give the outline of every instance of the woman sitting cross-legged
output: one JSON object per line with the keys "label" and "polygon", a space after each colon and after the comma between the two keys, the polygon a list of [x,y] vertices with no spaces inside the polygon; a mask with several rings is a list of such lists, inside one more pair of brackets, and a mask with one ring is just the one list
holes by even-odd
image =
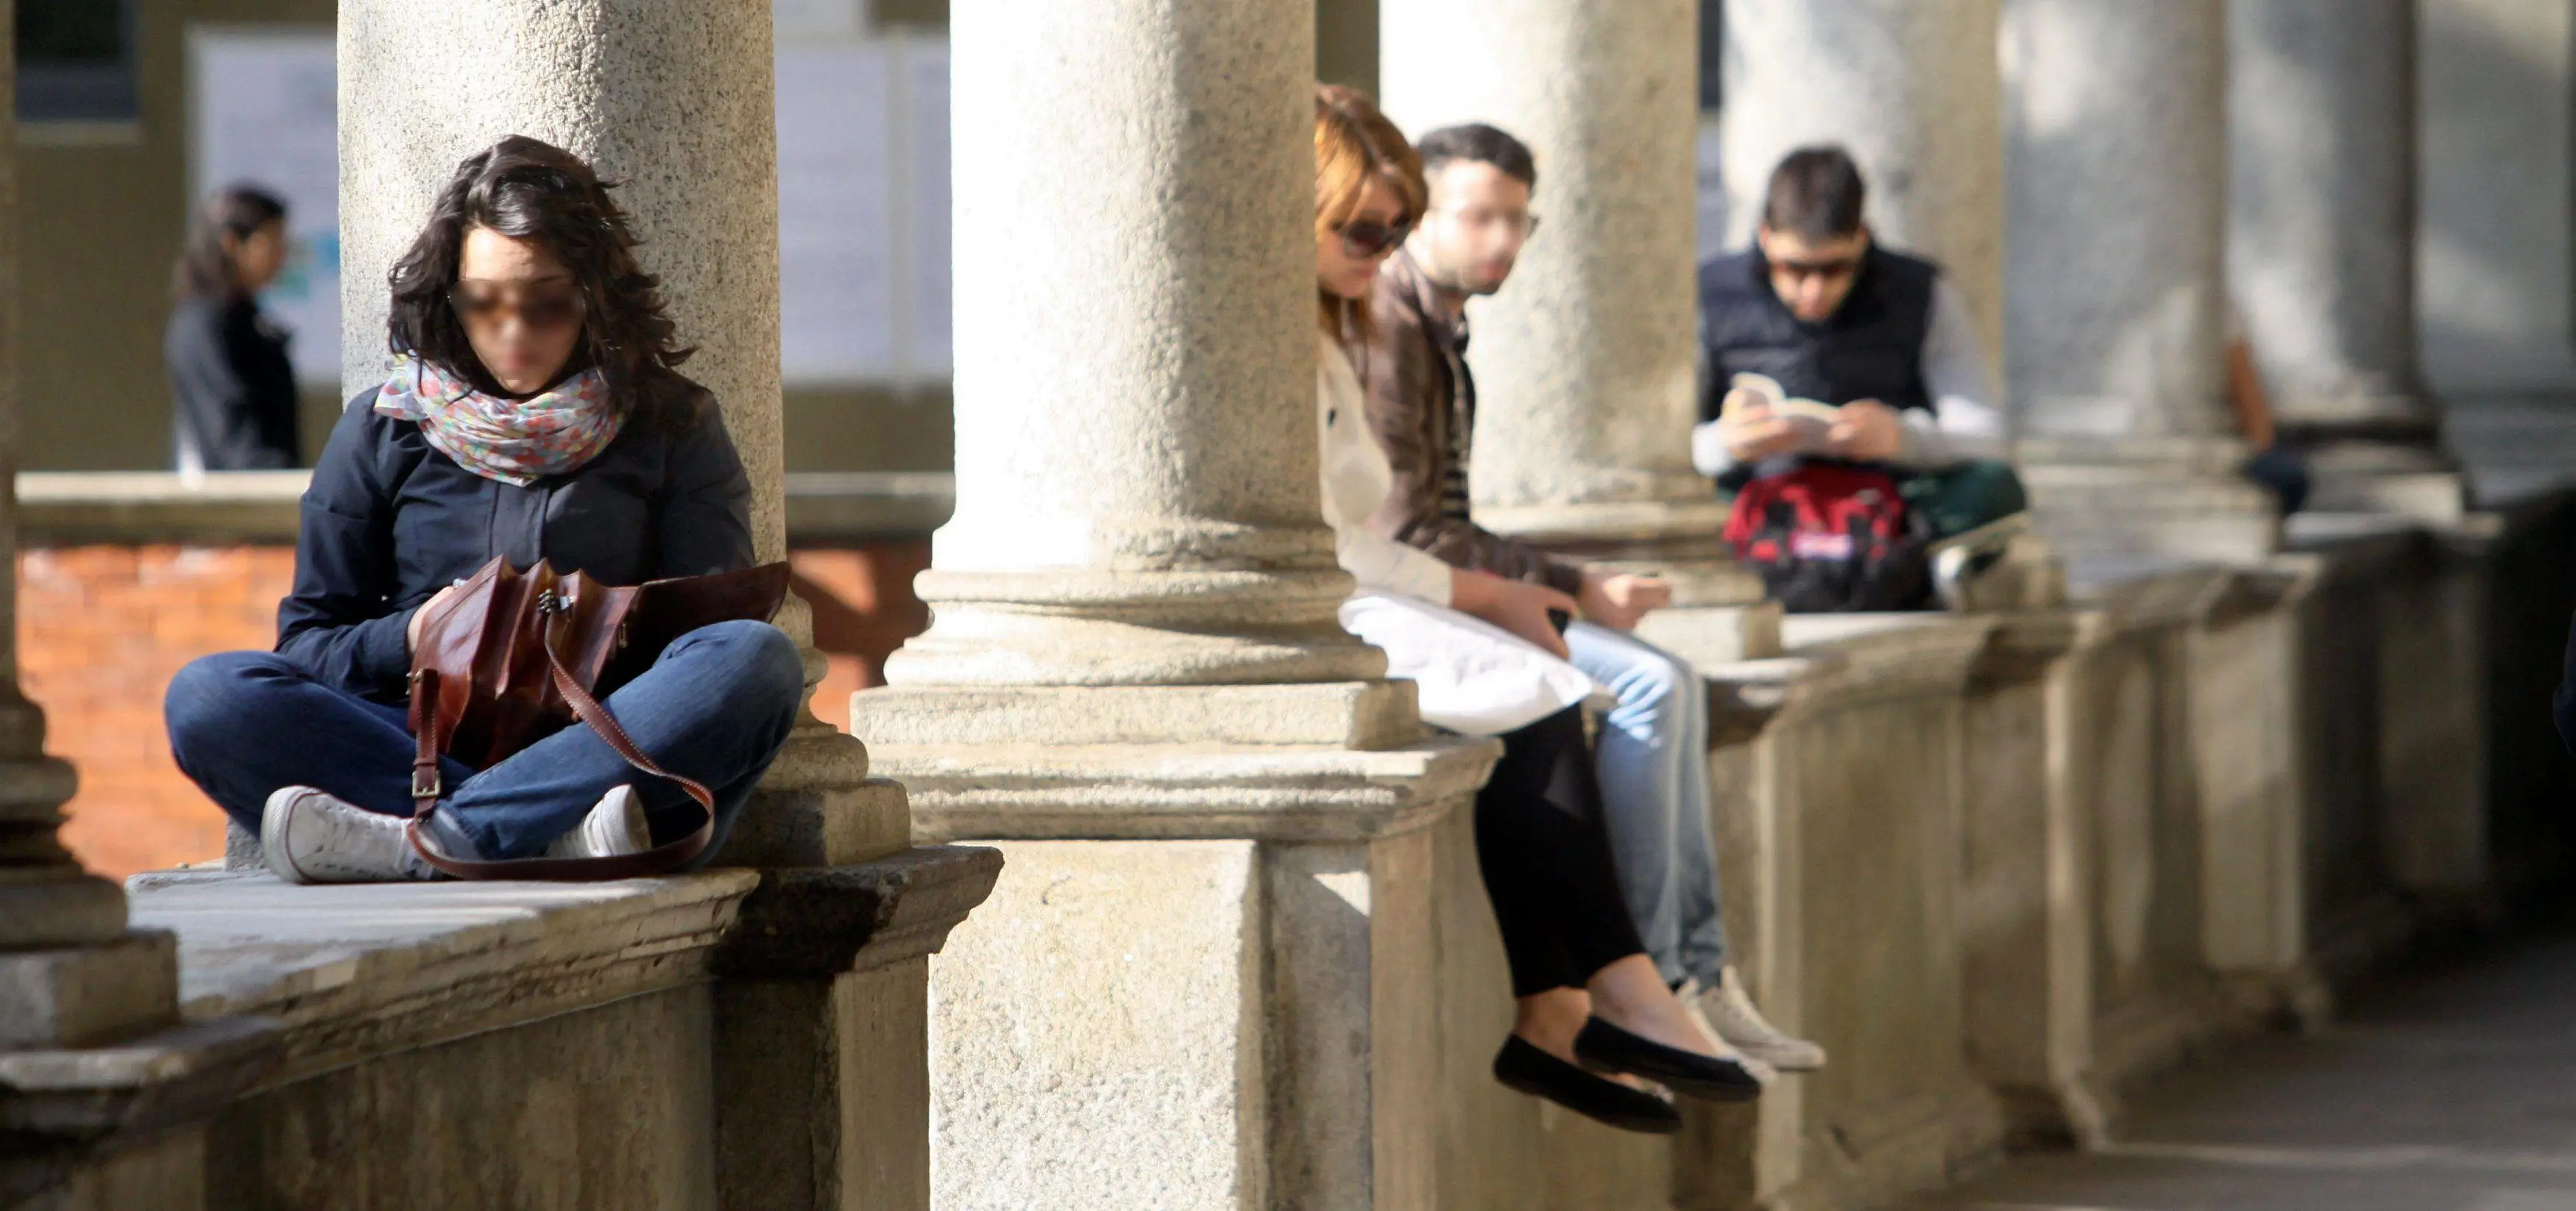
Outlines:
{"label": "woman sitting cross-legged", "polygon": [[1372,280],[1423,209],[1426,191],[1418,159],[1400,133],[1364,96],[1343,87],[1323,87],[1317,94],[1318,415],[1325,518],[1335,531],[1341,562],[1362,590],[1341,608],[1343,625],[1387,652],[1391,675],[1416,680],[1424,719],[1452,731],[1500,737],[1504,755],[1474,803],[1474,829],[1480,868],[1503,938],[1518,1008],[1517,1023],[1493,1064],[1497,1080],[1617,1127],[1643,1131],[1674,1131],[1679,1121],[1670,1104],[1632,1083],[1642,1077],[1695,1097],[1736,1102],[1759,1094],[1758,1077],[1700,1029],[1649,958],[1626,909],[1602,821],[1600,794],[1580,712],[1595,683],[1571,664],[1547,613],[1574,610],[1574,600],[1547,586],[1452,568],[1427,552],[1376,534],[1367,524],[1391,490],[1392,472],[1365,416],[1364,392],[1344,345],[1362,343]]}
{"label": "woman sitting cross-legged", "polygon": [[[517,135],[463,161],[437,197],[425,228],[390,273],[392,375],[350,402],[320,458],[304,500],[293,590],[282,604],[276,652],[216,654],[188,665],[170,684],[164,711],[177,764],[238,823],[260,834],[266,865],[290,882],[355,882],[429,877],[405,839],[414,741],[406,726],[406,680],[424,609],[496,556],[617,585],[750,567],[749,483],[711,395],[674,369],[685,359],[653,277],[639,269],[624,216],[580,158]],[[459,860],[620,856],[693,831],[706,817],[674,782],[639,775],[591,729],[575,724],[479,771],[447,758],[441,798],[421,829],[424,842]],[[651,667],[604,700],[631,739],[665,769],[708,786],[716,797],[715,839],[694,860],[707,861],[793,726],[805,682],[796,644],[766,622],[707,625],[671,641]]]}

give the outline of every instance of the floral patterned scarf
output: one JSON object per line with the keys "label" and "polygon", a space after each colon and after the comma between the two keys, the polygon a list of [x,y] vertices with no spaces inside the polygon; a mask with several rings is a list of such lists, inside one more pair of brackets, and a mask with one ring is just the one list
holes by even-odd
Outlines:
{"label": "floral patterned scarf", "polygon": [[529,399],[515,400],[487,394],[421,360],[400,357],[373,405],[377,413],[419,423],[428,443],[474,474],[520,487],[582,466],[603,451],[619,434],[625,417],[610,405],[605,379],[597,368],[588,369]]}

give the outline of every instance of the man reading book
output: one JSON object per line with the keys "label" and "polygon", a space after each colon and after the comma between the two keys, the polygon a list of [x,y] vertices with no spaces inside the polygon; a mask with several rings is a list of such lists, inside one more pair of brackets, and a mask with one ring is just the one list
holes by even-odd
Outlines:
{"label": "man reading book", "polygon": [[[2007,434],[1995,380],[1973,328],[1964,297],[1932,261],[1879,247],[1863,219],[1866,185],[1843,149],[1824,145],[1791,152],[1773,171],[1755,247],[1704,262],[1699,273],[1706,386],[1693,443],[1694,463],[1730,493],[1755,477],[1819,458],[1892,471],[1910,505],[1928,515],[1937,536],[1958,535],[2025,509],[2023,487],[2009,464]],[[1829,405],[1832,418],[1820,424],[1782,408],[1790,400]]]}

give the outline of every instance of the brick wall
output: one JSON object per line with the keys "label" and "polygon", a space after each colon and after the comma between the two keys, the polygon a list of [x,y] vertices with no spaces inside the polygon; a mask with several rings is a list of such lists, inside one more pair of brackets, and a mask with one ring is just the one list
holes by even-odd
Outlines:
{"label": "brick wall", "polygon": [[[277,603],[292,581],[292,549],[280,547],[81,546],[25,550],[19,558],[18,648],[23,688],[48,714],[48,751],[78,767],[81,788],[68,807],[64,840],[92,869],[112,877],[221,855],[223,815],[176,769],[161,721],[162,696],[171,677],[191,659],[218,651],[271,648]],[[880,682],[884,656],[926,624],[927,612],[910,593],[911,576],[928,562],[926,541],[796,552],[796,591],[813,606],[817,642],[832,666],[814,701],[817,715],[845,727],[849,693]]]}
{"label": "brick wall", "polygon": [[64,840],[90,867],[113,877],[222,854],[223,816],[173,765],[161,719],[162,694],[177,670],[200,654],[273,645],[276,604],[291,582],[293,555],[289,548],[90,547],[25,550],[19,560],[18,648],[23,688],[48,714],[48,750],[78,767],[81,788],[69,807]]}

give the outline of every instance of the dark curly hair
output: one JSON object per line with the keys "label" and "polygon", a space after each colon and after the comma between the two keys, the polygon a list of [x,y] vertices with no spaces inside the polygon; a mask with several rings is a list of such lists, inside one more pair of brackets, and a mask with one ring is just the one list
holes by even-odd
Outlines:
{"label": "dark curly hair", "polygon": [[642,271],[632,251],[638,242],[604,182],[579,157],[534,138],[512,134],[463,161],[438,195],[423,230],[387,275],[391,296],[388,330],[390,352],[414,356],[496,395],[501,390],[475,355],[449,301],[467,232],[478,227],[543,244],[572,273],[586,306],[583,330],[568,370],[600,368],[615,404],[631,418],[667,432],[692,425],[704,406],[705,391],[676,370],[695,350],[679,346],[656,276]]}

